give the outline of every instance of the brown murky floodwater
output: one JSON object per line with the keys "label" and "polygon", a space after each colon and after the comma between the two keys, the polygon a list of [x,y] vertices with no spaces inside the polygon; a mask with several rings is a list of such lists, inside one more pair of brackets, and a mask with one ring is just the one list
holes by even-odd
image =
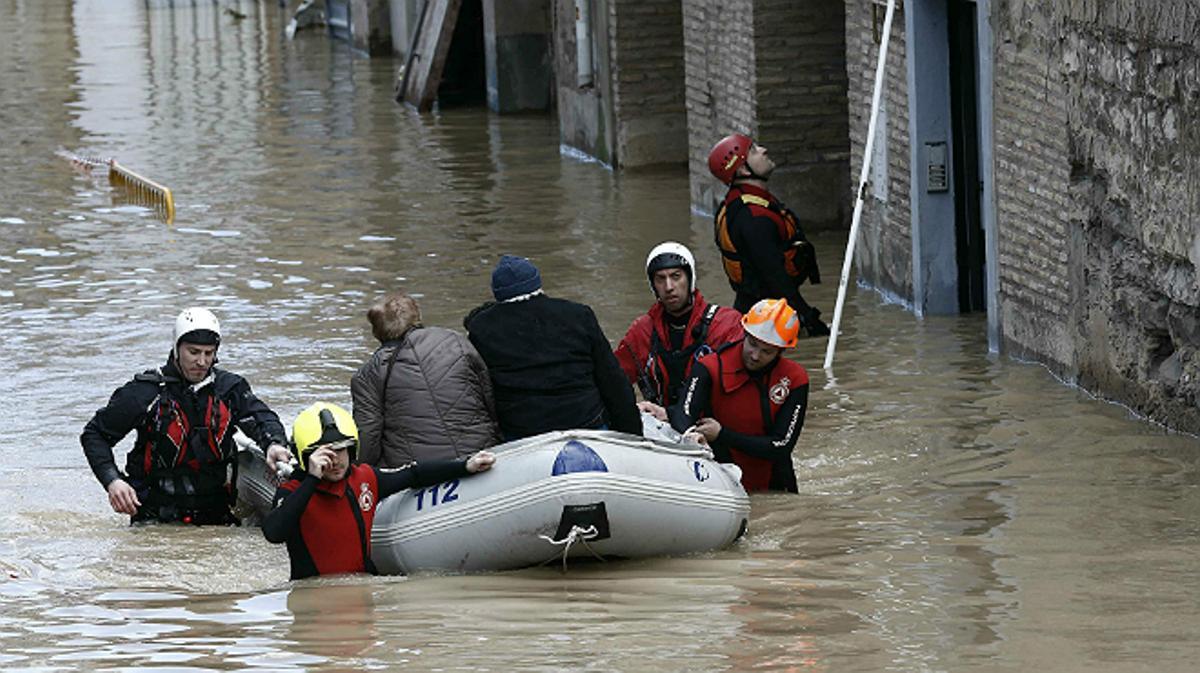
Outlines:
{"label": "brown murky floodwater", "polygon": [[[172,315],[193,302],[214,307],[226,326],[225,366],[245,375],[285,420],[318,398],[348,404],[347,377],[373,347],[362,315],[370,298],[394,287],[420,294],[428,323],[457,327],[463,314],[488,296],[489,269],[502,251],[529,255],[541,266],[548,293],[591,302],[611,340],[650,302],[641,266],[648,247],[666,238],[684,241],[698,252],[701,288],[719,302],[731,299],[716,265],[707,218],[689,214],[686,176],[673,172],[621,175],[561,153],[552,115],[499,117],[477,108],[420,116],[391,102],[394,61],[360,59],[316,33],[285,42],[276,2],[239,4],[249,18],[236,20],[212,3],[0,0],[0,344],[0,398],[4,403],[0,472],[0,668],[394,668],[461,670],[1190,671],[1200,656],[1200,442],[1170,433],[1058,382],[1041,367],[989,355],[981,317],[918,319],[866,289],[852,291],[833,379],[819,369],[825,342],[803,342],[795,356],[813,373],[812,406],[796,458],[800,496],[754,496],[750,535],[730,550],[697,557],[465,576],[369,577],[288,583],[284,548],[267,544],[257,529],[127,528],[87,469],[76,438],[86,419],[130,374],[159,364],[167,353]],[[106,181],[76,173],[54,153],[60,149],[117,159],[174,188],[179,212],[171,227],[146,209],[116,202]],[[821,239],[828,281],[810,295],[831,315],[842,239]]]}

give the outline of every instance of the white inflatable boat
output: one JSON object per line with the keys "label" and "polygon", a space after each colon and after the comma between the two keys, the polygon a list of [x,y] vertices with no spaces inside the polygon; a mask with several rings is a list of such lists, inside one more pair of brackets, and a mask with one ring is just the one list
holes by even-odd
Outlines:
{"label": "white inflatable boat", "polygon": [[[631,558],[687,554],[724,548],[744,534],[749,516],[749,501],[736,466],[716,463],[707,448],[659,439],[644,439],[617,432],[580,430],[548,433],[493,447],[498,460],[490,471],[431,487],[403,491],[383,500],[378,507],[372,533],[372,558],[381,573],[394,574],[425,570],[473,571],[513,569],[585,556]],[[240,453],[239,496],[261,515],[266,512],[280,479],[268,472],[261,452],[254,446]],[[648,435],[656,428],[648,420]]]}

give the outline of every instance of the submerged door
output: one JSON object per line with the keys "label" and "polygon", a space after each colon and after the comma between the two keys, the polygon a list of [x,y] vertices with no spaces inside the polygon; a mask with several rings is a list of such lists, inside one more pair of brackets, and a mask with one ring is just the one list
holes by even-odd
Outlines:
{"label": "submerged door", "polygon": [[952,120],[956,247],[958,279],[959,311],[965,312],[986,310],[985,285],[985,244],[980,208],[982,186],[980,172],[977,70],[978,54],[976,31],[977,9],[974,0],[947,0],[950,88]]}

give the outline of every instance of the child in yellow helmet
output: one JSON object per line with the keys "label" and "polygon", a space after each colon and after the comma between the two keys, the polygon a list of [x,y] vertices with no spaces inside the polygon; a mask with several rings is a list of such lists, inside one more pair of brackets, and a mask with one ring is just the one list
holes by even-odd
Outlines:
{"label": "child in yellow helmet", "polygon": [[300,413],[293,424],[293,442],[300,471],[276,490],[273,509],[264,520],[262,528],[266,538],[273,543],[286,542],[291,563],[291,579],[297,579],[324,574],[364,572],[376,573],[370,558],[370,536],[374,517],[379,501],[403,489],[433,485],[489,469],[496,458],[491,452],[481,451],[463,460],[427,461],[396,471],[381,471],[374,467],[356,463],[358,432],[351,414],[336,404],[316,403]]}

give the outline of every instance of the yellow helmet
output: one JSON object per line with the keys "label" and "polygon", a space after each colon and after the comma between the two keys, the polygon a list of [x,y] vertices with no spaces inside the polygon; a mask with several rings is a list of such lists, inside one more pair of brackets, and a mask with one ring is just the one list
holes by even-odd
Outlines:
{"label": "yellow helmet", "polygon": [[355,461],[357,445],[358,430],[351,414],[338,405],[321,402],[312,405],[298,414],[292,425],[292,441],[302,469],[307,469],[307,457],[316,449],[326,445],[335,448],[348,447],[351,462]]}
{"label": "yellow helmet", "polygon": [[800,326],[797,315],[784,299],[763,299],[756,303],[742,318],[742,323],[746,333],[766,343],[783,348],[790,348],[796,344]]}

